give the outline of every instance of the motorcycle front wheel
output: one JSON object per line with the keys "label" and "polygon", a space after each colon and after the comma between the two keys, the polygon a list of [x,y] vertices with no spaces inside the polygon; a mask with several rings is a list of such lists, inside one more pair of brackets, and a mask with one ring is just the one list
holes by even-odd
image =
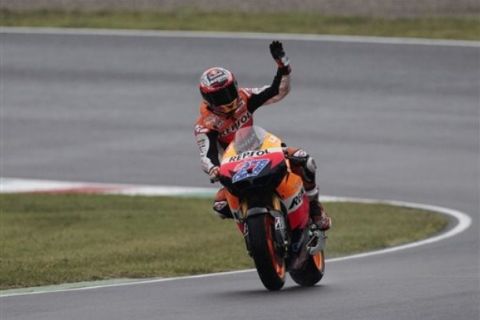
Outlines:
{"label": "motorcycle front wheel", "polygon": [[259,276],[264,286],[268,289],[273,291],[281,289],[285,283],[286,271],[286,267],[284,259],[278,252],[274,239],[274,221],[273,217],[267,214],[250,217],[247,219],[248,235],[250,250]]}

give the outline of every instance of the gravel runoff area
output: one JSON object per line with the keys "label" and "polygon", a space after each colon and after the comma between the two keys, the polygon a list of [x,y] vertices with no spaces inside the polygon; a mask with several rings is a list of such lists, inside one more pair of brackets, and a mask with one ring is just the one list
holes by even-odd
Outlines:
{"label": "gravel runoff area", "polygon": [[231,10],[250,12],[285,12],[292,11],[319,12],[328,15],[361,16],[403,17],[426,16],[478,15],[480,15],[480,1],[476,0],[344,0],[248,0],[239,1],[219,0],[95,0],[1,0],[0,9],[17,10],[30,10],[45,9],[68,10],[109,10],[113,9],[122,10],[175,10],[181,8],[194,8],[206,11],[218,10],[223,11]]}

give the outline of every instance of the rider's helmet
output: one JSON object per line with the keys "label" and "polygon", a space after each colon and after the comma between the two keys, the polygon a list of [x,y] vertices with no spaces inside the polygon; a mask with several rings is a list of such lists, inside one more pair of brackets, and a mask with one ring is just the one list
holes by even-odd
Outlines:
{"label": "rider's helmet", "polygon": [[213,67],[206,70],[201,76],[199,85],[200,91],[210,110],[217,114],[224,115],[230,115],[234,113],[238,106],[238,91],[237,82],[232,72],[221,67]]}

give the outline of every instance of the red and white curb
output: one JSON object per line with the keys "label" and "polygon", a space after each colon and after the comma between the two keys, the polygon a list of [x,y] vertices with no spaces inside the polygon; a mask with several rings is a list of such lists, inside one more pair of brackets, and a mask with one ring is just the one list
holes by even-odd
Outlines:
{"label": "red and white curb", "polygon": [[[32,180],[9,178],[0,178],[0,193],[50,193],[54,194],[73,193],[111,194],[128,195],[161,196],[187,196],[202,197],[213,196],[217,189],[212,188],[171,187],[167,186],[143,186],[119,184],[108,184],[73,182],[65,182],[46,180]],[[467,214],[453,209],[431,205],[398,201],[343,197],[325,196],[319,199],[325,202],[351,202],[375,204],[385,204],[418,209],[430,211],[445,215],[456,221],[455,225],[444,233],[422,240],[389,248],[325,260],[329,263],[344,261],[400,251],[434,243],[457,235],[465,231],[471,226],[472,220]],[[166,278],[159,278],[138,280],[134,279],[122,279],[64,284],[51,286],[16,289],[0,291],[0,298],[23,295],[84,290],[90,290],[109,287],[125,286],[146,284],[220,276],[224,276],[255,271],[255,269],[233,271],[200,275]]]}
{"label": "red and white curb", "polygon": [[110,184],[82,182],[70,182],[47,180],[15,179],[17,178],[0,178],[0,193],[50,193],[54,194],[69,193],[98,194],[136,195],[153,196],[205,196],[215,194],[217,189],[213,188],[185,187],[167,186],[134,185],[126,184]]}

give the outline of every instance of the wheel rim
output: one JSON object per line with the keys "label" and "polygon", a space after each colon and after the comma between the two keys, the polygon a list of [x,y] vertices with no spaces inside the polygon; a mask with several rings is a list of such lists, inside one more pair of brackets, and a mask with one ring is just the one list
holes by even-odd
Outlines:
{"label": "wheel rim", "polygon": [[316,255],[312,256],[313,260],[314,263],[316,267],[319,271],[323,271],[324,269],[324,259],[323,250],[319,252]]}

